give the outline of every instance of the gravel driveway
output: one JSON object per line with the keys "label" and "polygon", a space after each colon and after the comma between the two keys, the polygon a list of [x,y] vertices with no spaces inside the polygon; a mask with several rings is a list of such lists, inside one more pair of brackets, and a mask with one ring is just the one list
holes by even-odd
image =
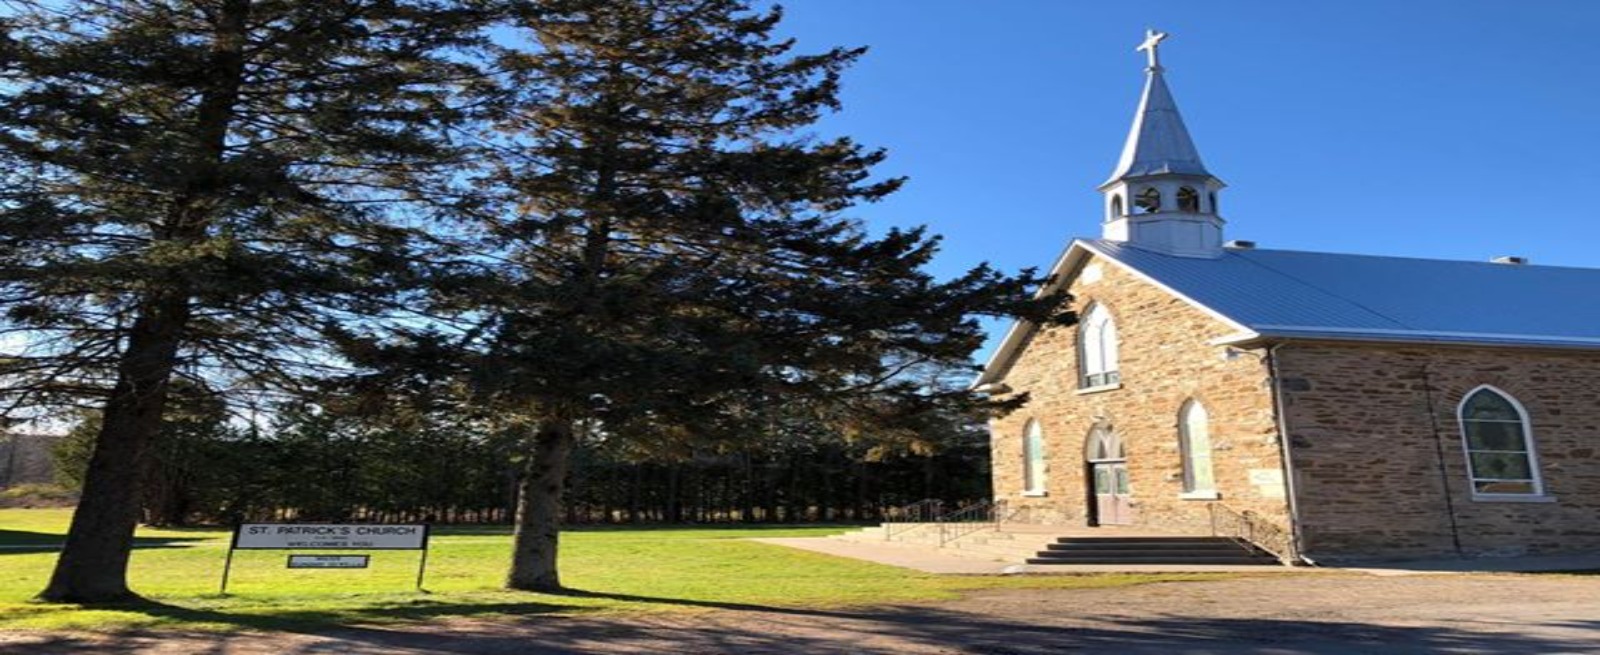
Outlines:
{"label": "gravel driveway", "polygon": [[155,634],[97,635],[23,634],[0,635],[0,653],[210,653],[233,655],[363,654],[730,653],[773,654],[920,653],[1010,655],[1068,653],[1600,653],[1600,577],[1555,575],[1439,575],[1392,577],[1334,574],[1254,577],[1091,590],[984,591],[950,602],[870,608],[803,610],[722,606],[705,611],[624,617],[538,617],[501,621],[458,619],[425,624],[342,629],[323,633]]}

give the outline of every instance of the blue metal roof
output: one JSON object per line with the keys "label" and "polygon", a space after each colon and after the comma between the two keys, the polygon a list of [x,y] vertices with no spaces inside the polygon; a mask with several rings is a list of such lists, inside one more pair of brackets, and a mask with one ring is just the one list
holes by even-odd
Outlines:
{"label": "blue metal roof", "polygon": [[1192,301],[1262,336],[1600,348],[1600,269],[1593,269],[1256,249],[1229,249],[1218,259],[1169,256],[1108,240],[1086,240],[1079,242],[1091,250],[1134,269]]}

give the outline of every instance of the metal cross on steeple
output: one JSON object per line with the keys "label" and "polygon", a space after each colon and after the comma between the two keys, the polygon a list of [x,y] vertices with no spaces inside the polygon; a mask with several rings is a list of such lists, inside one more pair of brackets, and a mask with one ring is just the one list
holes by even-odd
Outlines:
{"label": "metal cross on steeple", "polygon": [[1161,41],[1168,38],[1169,34],[1153,29],[1147,29],[1145,41],[1135,49],[1141,51],[1147,52],[1149,60],[1148,68],[1151,70],[1160,70],[1158,47]]}

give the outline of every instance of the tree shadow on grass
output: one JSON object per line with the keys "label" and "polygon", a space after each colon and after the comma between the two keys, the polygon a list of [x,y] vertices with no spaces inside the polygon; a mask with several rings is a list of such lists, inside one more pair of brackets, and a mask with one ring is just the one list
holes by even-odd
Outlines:
{"label": "tree shadow on grass", "polygon": [[[706,614],[651,614],[621,617],[523,615],[507,620],[454,622],[446,625],[358,626],[292,635],[130,633],[110,639],[70,635],[47,635],[11,652],[46,653],[136,653],[160,648],[160,652],[271,653],[277,654],[422,652],[467,655],[644,652],[843,655],[861,653],[965,653],[989,655],[1039,655],[1069,652],[1098,653],[1265,653],[1288,654],[1484,652],[1509,653],[1594,652],[1600,637],[1600,620],[1552,621],[1515,630],[1475,629],[1470,621],[1445,625],[1391,625],[1339,620],[1292,620],[1264,617],[1145,615],[1066,616],[1038,610],[1013,615],[957,610],[936,606],[894,606],[843,611],[801,609],[643,597],[599,592],[576,592],[579,596],[721,608],[728,611]],[[185,620],[207,620],[207,613],[182,610]]]}
{"label": "tree shadow on grass", "polygon": [[[230,629],[307,634],[317,634],[356,625],[404,622],[419,624],[445,617],[491,617],[507,619],[559,612],[569,612],[585,609],[580,606],[537,601],[490,603],[465,603],[433,600],[420,594],[412,600],[370,606],[303,610],[276,608],[265,608],[254,611],[187,607],[144,598],[136,598],[121,602],[96,604],[85,608],[145,616],[157,623],[168,622],[176,624],[206,624]],[[190,627],[177,628],[187,633]],[[147,630],[141,629],[129,633],[141,633]],[[158,632],[162,627],[147,629]]]}
{"label": "tree shadow on grass", "polygon": [[[64,534],[16,530],[0,528],[0,555],[45,552],[52,552],[60,550],[65,539]],[[215,535],[187,537],[134,537],[134,548],[185,547],[195,542],[215,539]]]}

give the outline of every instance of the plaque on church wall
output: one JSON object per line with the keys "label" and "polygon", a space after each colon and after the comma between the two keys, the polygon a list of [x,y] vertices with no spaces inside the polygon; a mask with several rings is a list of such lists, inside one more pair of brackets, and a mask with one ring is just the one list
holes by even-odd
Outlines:
{"label": "plaque on church wall", "polygon": [[1250,482],[1261,496],[1265,498],[1284,498],[1286,495],[1282,472],[1280,469],[1249,469],[1248,474]]}

